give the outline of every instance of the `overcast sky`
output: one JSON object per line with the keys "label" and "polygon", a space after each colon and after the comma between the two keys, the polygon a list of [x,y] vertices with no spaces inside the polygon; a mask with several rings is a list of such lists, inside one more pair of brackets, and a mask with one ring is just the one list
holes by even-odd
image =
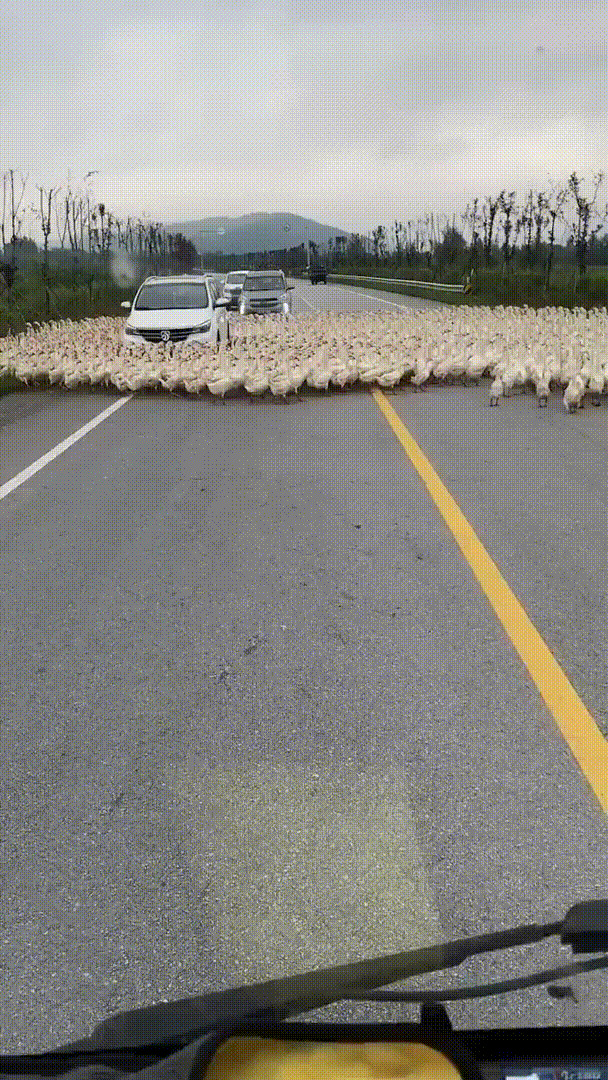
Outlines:
{"label": "overcast sky", "polygon": [[29,177],[29,201],[39,198],[34,186],[79,185],[87,172],[98,171],[87,183],[94,197],[120,218],[145,215],[162,223],[220,215],[235,216],[256,211],[289,211],[341,229],[364,232],[433,211],[460,215],[473,197],[515,190],[523,203],[527,189],[544,190],[575,172],[589,180],[607,165],[607,4],[583,0],[576,5],[506,0],[486,15],[489,5],[430,0],[406,14],[404,0],[350,0],[346,6],[324,0],[115,0],[75,5],[69,0],[21,0],[5,7],[2,17],[2,168]]}

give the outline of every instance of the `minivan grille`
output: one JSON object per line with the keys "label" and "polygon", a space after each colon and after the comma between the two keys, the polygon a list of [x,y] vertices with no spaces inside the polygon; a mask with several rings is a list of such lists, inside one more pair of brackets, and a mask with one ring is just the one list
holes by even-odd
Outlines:
{"label": "minivan grille", "polygon": [[[172,342],[177,342],[184,341],[188,336],[194,332],[195,327],[187,328],[173,329],[167,332],[170,334],[168,341]],[[160,336],[168,331],[159,330],[150,330],[141,330],[140,334],[147,343],[158,343],[165,339]]]}

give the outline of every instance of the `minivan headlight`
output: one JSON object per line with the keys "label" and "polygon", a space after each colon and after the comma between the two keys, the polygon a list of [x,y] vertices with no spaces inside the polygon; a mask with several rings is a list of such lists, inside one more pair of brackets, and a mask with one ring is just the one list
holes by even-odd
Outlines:
{"label": "minivan headlight", "polygon": [[211,323],[210,321],[195,327],[194,327],[191,333],[207,333],[211,328]]}
{"label": "minivan headlight", "polygon": [[141,336],[141,332],[133,326],[126,324],[124,330],[126,335],[133,336]]}

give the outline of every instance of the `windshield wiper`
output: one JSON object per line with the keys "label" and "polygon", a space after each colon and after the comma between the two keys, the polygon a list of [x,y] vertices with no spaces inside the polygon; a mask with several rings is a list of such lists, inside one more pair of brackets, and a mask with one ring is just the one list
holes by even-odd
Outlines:
{"label": "windshield wiper", "polygon": [[208,1032],[252,1021],[275,1022],[343,1000],[415,1001],[419,1002],[452,1000],[456,997],[477,997],[550,981],[564,975],[608,966],[608,956],[510,981],[462,990],[369,993],[374,989],[417,975],[460,965],[468,956],[534,943],[559,933],[563,945],[570,945],[573,952],[605,952],[608,948],[608,899],[581,902],[570,909],[563,920],[542,925],[533,924],[293,976],[206,994],[120,1013],[108,1018],[95,1028],[90,1038],[58,1048],[56,1053],[145,1047],[176,1042],[185,1038],[189,1041]]}

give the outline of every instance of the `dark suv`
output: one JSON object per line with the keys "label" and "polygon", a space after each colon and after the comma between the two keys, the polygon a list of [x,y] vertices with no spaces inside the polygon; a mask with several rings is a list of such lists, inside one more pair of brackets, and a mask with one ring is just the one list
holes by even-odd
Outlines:
{"label": "dark suv", "polygon": [[325,265],[321,264],[314,264],[310,266],[309,274],[311,283],[315,284],[319,282],[327,283],[327,271]]}

